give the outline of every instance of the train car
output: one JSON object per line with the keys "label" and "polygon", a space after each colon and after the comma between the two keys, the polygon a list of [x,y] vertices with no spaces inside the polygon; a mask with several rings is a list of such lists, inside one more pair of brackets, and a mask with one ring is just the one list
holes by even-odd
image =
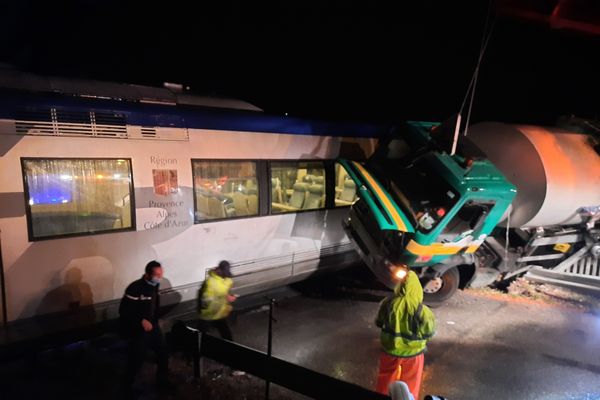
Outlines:
{"label": "train car", "polygon": [[118,302],[128,283],[140,277],[148,260],[159,260],[166,270],[162,288],[165,303],[176,304],[194,300],[207,271],[224,258],[232,262],[236,294],[243,295],[306,278],[314,273],[344,266],[359,260],[340,226],[356,196],[355,184],[335,161],[337,157],[366,158],[374,151],[376,140],[388,127],[374,125],[333,123],[266,114],[250,104],[235,100],[203,98],[163,88],[46,78],[6,71],[0,78],[0,262],[2,324],[43,316],[83,315],[90,323],[116,318]]}

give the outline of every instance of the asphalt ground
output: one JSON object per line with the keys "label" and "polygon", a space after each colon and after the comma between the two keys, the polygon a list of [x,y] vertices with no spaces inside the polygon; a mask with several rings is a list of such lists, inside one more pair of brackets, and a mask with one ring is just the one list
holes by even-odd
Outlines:
{"label": "asphalt ground", "polygon": [[[467,290],[460,292],[434,311],[438,322],[437,334],[430,343],[426,354],[422,394],[436,394],[450,399],[558,399],[583,400],[600,399],[600,319],[599,314],[566,304],[555,304],[488,292]],[[273,330],[273,355],[322,373],[369,388],[375,385],[379,352],[378,330],[373,323],[379,301],[388,293],[374,281],[369,272],[359,268],[305,282],[276,292],[275,324]],[[96,339],[49,351],[27,358],[0,365],[0,399],[114,399],[120,395],[119,382],[126,362],[124,342],[109,334]],[[154,366],[151,353],[134,387],[139,399],[169,398],[190,399],[264,399],[264,384],[262,380],[248,375],[236,376],[227,367],[208,361],[203,379],[199,382],[192,379],[192,366],[187,358],[178,353],[171,356],[171,378],[178,390],[173,394],[158,394],[154,385]],[[265,352],[267,344],[268,306],[260,306],[261,296],[257,296],[249,308],[239,311],[230,319],[235,341]],[[273,384],[270,399],[299,399],[305,398]]]}

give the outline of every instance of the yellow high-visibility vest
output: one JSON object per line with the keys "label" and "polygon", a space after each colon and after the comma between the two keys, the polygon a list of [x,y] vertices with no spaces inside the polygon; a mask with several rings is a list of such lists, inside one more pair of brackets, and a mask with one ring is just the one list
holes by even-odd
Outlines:
{"label": "yellow high-visibility vest", "polygon": [[212,270],[206,279],[200,292],[200,304],[199,315],[202,320],[216,320],[226,318],[230,313],[232,309],[227,297],[232,286],[233,282],[231,278],[222,277]]}
{"label": "yellow high-visibility vest", "polygon": [[425,351],[427,342],[435,334],[436,324],[434,315],[428,307],[422,304],[423,298],[422,287],[417,276],[413,271],[409,271],[406,280],[396,286],[394,295],[387,298],[382,301],[376,320],[376,325],[381,328],[380,339],[383,350],[388,354],[399,357],[412,357]]}

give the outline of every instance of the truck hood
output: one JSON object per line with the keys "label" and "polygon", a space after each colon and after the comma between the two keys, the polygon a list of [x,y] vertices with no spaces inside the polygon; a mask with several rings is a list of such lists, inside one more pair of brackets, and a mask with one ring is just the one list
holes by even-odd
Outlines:
{"label": "truck hood", "polygon": [[341,159],[336,160],[345,168],[349,176],[356,184],[358,196],[367,204],[375,216],[380,229],[385,230],[393,230],[412,233],[416,232],[405,214],[398,206],[392,197],[389,193],[366,168],[356,161]]}

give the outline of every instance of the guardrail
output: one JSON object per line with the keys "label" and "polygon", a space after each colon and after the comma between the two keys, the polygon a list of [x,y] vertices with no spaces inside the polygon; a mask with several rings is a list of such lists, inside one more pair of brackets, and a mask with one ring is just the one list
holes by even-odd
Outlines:
{"label": "guardrail", "polygon": [[194,360],[194,376],[199,379],[202,374],[202,358],[206,357],[237,370],[242,370],[267,382],[271,382],[298,393],[317,399],[360,399],[389,400],[390,397],[372,391],[351,383],[345,382],[295,364],[270,356],[266,353],[204,333],[192,328],[188,327],[189,334],[193,337],[193,344],[192,353]]}
{"label": "guardrail", "polygon": [[[272,332],[273,312],[275,301],[270,298],[268,336],[268,349],[266,353],[226,340],[215,337],[186,325],[184,333],[187,336],[183,340],[191,354],[193,359],[194,377],[198,379],[203,375],[203,357],[209,358],[234,369],[244,371],[265,381],[265,399],[269,400],[269,393],[270,383],[274,383],[300,394],[316,399],[334,399],[397,400],[414,400],[405,383],[398,381],[390,386],[390,397],[348,382],[343,381],[275,357],[271,356]],[[443,397],[429,396],[425,398],[445,400]]]}

